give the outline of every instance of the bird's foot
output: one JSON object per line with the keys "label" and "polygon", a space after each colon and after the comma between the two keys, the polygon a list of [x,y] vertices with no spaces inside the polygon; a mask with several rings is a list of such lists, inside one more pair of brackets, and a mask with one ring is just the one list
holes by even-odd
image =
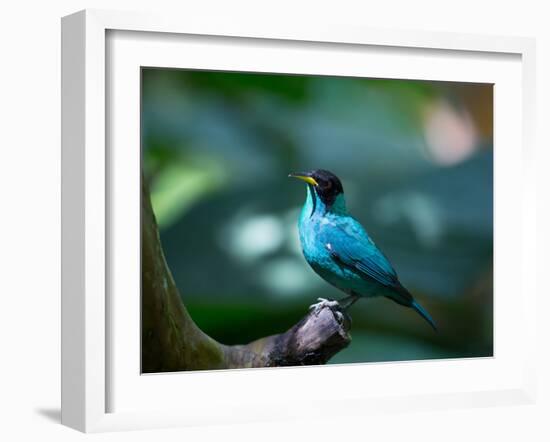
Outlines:
{"label": "bird's foot", "polygon": [[317,313],[324,308],[328,307],[333,313],[340,324],[344,322],[345,318],[342,312],[342,308],[340,304],[337,300],[333,300],[322,298],[317,298],[318,302],[314,304],[310,305],[309,310],[315,312],[313,313]]}
{"label": "bird's foot", "polygon": [[322,298],[318,298],[317,300],[318,302],[313,304],[309,306],[309,310],[319,310],[325,307],[331,308],[332,309],[336,307],[339,308],[340,306],[338,301],[337,300],[333,300]]}

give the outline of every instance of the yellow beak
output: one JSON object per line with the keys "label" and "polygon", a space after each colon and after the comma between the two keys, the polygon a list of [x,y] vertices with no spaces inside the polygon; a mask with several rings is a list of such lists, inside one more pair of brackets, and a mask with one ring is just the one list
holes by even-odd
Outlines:
{"label": "yellow beak", "polygon": [[317,181],[313,178],[309,176],[301,174],[290,173],[289,176],[290,177],[296,178],[306,182],[306,183],[316,186],[318,185]]}

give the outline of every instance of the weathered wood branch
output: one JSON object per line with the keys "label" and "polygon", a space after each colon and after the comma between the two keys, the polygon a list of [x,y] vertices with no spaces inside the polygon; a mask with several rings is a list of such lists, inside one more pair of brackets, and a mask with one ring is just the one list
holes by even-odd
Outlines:
{"label": "weathered wood branch", "polygon": [[184,305],[164,257],[157,225],[151,205],[149,193],[144,178],[142,178],[142,364],[142,372],[146,373],[189,370],[204,370],[234,368],[324,364],[335,354],[347,346],[351,340],[349,332],[351,322],[345,312],[337,305],[323,304],[307,313],[302,320],[284,333],[259,339],[247,345],[227,346],[219,343],[207,335],[195,324]]}

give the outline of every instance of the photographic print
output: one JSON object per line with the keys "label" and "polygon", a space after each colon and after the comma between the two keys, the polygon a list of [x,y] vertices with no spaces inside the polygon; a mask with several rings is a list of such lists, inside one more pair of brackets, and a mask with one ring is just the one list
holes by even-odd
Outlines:
{"label": "photographic print", "polygon": [[485,357],[493,356],[493,84],[153,68],[141,68],[142,239],[141,347],[142,373]]}

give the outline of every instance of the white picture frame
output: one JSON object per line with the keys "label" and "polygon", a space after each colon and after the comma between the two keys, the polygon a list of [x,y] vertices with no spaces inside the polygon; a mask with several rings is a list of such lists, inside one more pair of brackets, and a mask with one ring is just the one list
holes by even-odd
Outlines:
{"label": "white picture frame", "polygon": [[[62,18],[62,378],[62,423],[85,432],[206,424],[216,422],[244,422],[325,415],[327,402],[338,401],[337,413],[363,414],[375,409],[392,410],[485,405],[532,402],[535,395],[534,356],[536,301],[535,278],[529,278],[536,266],[527,264],[527,256],[535,257],[534,200],[534,178],[524,173],[518,178],[523,185],[509,191],[520,199],[522,208],[510,222],[520,239],[514,246],[521,262],[521,275],[515,280],[517,312],[515,326],[523,345],[513,364],[494,365],[500,354],[483,366],[458,360],[445,365],[422,363],[396,367],[391,363],[382,367],[358,365],[349,368],[345,378],[358,379],[366,369],[382,378],[393,370],[409,370],[419,377],[434,378],[434,373],[461,374],[465,379],[459,390],[451,391],[444,386],[452,381],[434,382],[433,389],[423,394],[398,389],[369,395],[359,388],[351,397],[337,392],[327,397],[311,397],[307,405],[292,401],[285,405],[274,390],[271,405],[255,403],[252,393],[232,400],[232,409],[227,413],[227,402],[198,404],[191,409],[172,405],[162,409],[113,407],[111,393],[119,387],[118,396],[127,395],[126,403],[136,402],[131,389],[143,388],[141,396],[148,402],[154,394],[167,396],[167,389],[177,389],[177,375],[142,376],[130,365],[112,379],[117,368],[133,357],[119,352],[113,354],[111,338],[121,320],[113,313],[108,291],[121,284],[139,285],[139,281],[132,282],[123,275],[112,283],[110,244],[118,238],[116,223],[110,224],[119,200],[112,192],[112,169],[117,167],[107,144],[117,137],[106,129],[106,121],[116,120],[108,106],[109,81],[116,81],[116,74],[106,69],[121,52],[109,50],[108,35],[138,33],[142,42],[131,42],[132,48],[162,34],[176,40],[190,36],[217,36],[219,41],[241,39],[257,42],[279,42],[292,49],[307,42],[309,48],[324,45],[340,48],[376,48],[382,54],[394,47],[404,51],[427,50],[432,58],[468,54],[480,61],[494,53],[512,57],[518,71],[512,75],[520,90],[512,91],[521,109],[507,115],[495,101],[495,119],[506,119],[512,133],[508,161],[495,164],[495,175],[503,174],[511,161],[521,160],[525,172],[532,158],[535,58],[534,40],[526,38],[348,28],[341,26],[323,27],[310,24],[299,27],[240,22],[216,23],[191,17],[166,17],[134,13],[88,10]],[[202,373],[193,374],[193,384],[207,383],[245,385],[252,391],[265,384],[267,377],[305,388],[327,376],[334,376],[342,367],[324,367],[323,373],[314,367],[306,369],[262,370]],[[502,307],[502,320],[497,326],[504,332],[508,328],[509,311]],[[483,376],[492,376],[499,381],[483,389]],[[505,259],[500,259],[495,241],[495,260],[505,272]],[[495,272],[495,294],[502,287]],[[496,142],[505,146],[506,141],[496,132]],[[198,388],[188,391],[188,397],[201,394]],[[470,382],[478,372],[480,381],[476,386]],[[496,210],[506,201],[495,198]],[[125,62],[139,64],[139,59],[130,57]],[[134,147],[139,159],[139,143],[129,142]],[[493,376],[496,366],[503,377]],[[499,192],[499,180],[495,184],[495,195]],[[462,72],[464,80],[468,82],[468,72]],[[130,253],[118,247],[116,253]],[[139,332],[129,334],[139,340]],[[135,175],[126,183],[135,183]],[[131,107],[133,116],[139,110]]]}

